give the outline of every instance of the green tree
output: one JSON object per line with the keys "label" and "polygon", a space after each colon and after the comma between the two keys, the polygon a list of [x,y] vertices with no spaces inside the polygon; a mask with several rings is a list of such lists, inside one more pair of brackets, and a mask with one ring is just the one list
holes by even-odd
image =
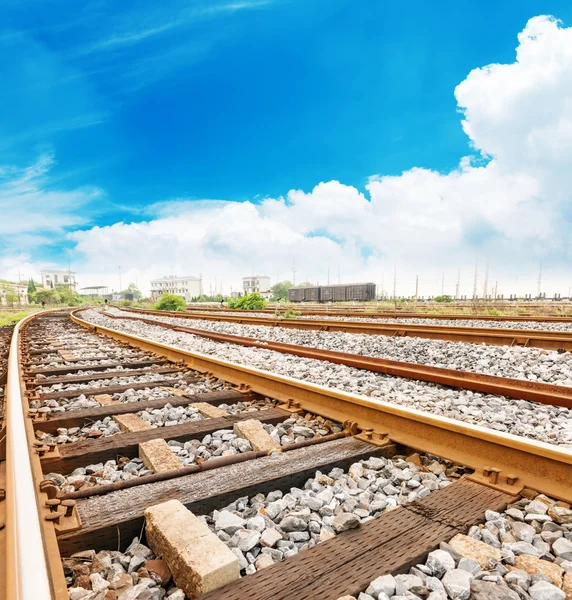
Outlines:
{"label": "green tree", "polygon": [[279,282],[272,286],[271,289],[272,295],[270,299],[274,302],[279,301],[286,301],[288,298],[288,289],[294,287],[291,281],[286,280],[286,281]]}
{"label": "green tree", "polygon": [[39,289],[33,294],[33,298],[36,303],[41,304],[39,303],[44,302],[47,304],[56,304],[60,303],[61,298],[57,290],[51,289]]}
{"label": "green tree", "polygon": [[27,293],[30,294],[36,292],[36,287],[34,282],[32,278],[31,277],[28,283]]}
{"label": "green tree", "polygon": [[254,292],[239,298],[233,298],[228,301],[228,307],[232,309],[236,309],[259,310],[265,308],[267,304],[266,300],[258,292]]}
{"label": "green tree", "polygon": [[316,285],[310,282],[306,281],[301,283],[294,287],[302,288],[305,287],[316,287]]}
{"label": "green tree", "polygon": [[126,294],[132,294],[134,299],[132,300],[137,301],[141,300],[142,296],[142,294],[135,284],[134,283],[130,283],[127,289],[120,292],[119,291],[120,296],[125,297]]}
{"label": "green tree", "polygon": [[181,312],[185,310],[186,306],[186,300],[181,296],[169,293],[165,293],[161,295],[158,301],[155,305],[154,308],[158,310],[173,311],[177,311]]}
{"label": "green tree", "polygon": [[435,297],[433,300],[438,303],[449,303],[453,302],[453,300],[452,296],[444,294],[445,295],[440,295]]}
{"label": "green tree", "polygon": [[80,305],[82,301],[81,297],[78,293],[73,291],[70,286],[63,284],[56,284],[56,290],[60,298],[59,302],[67,306],[76,306]]}

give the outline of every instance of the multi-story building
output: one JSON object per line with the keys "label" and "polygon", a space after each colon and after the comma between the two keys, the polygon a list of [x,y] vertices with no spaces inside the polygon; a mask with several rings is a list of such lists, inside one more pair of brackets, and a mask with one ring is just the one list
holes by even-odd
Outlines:
{"label": "multi-story building", "polygon": [[192,299],[202,295],[202,278],[193,276],[168,276],[162,278],[151,280],[151,295],[152,299],[158,299],[164,293],[170,293],[183,296],[188,303]]}
{"label": "multi-story building", "polygon": [[68,270],[41,270],[42,287],[47,288],[54,288],[58,285],[65,285],[71,288],[75,293],[77,286],[76,277],[76,273]]}
{"label": "multi-story building", "polygon": [[268,298],[271,296],[270,283],[270,277],[266,276],[254,275],[253,276],[245,277],[243,279],[243,289],[245,294],[256,292],[260,293],[263,297]]}
{"label": "multi-story building", "polygon": [[20,284],[4,281],[0,281],[0,305],[8,305],[10,304],[25,305],[29,304],[27,289],[27,284]]}

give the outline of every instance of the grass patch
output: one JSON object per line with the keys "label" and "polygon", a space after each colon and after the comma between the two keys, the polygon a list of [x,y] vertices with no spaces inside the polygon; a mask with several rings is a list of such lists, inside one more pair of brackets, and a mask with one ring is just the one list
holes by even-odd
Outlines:
{"label": "grass patch", "polygon": [[37,311],[39,309],[35,308],[33,309],[23,310],[18,312],[6,311],[0,310],[0,326],[10,326],[14,325],[27,316]]}

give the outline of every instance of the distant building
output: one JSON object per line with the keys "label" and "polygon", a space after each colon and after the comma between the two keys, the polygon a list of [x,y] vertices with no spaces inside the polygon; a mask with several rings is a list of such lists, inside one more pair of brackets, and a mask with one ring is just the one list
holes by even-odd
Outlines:
{"label": "distant building", "polygon": [[271,296],[270,283],[270,277],[266,276],[255,275],[243,278],[243,289],[245,294],[256,292],[260,293],[263,297],[268,298]]}
{"label": "distant building", "polygon": [[109,296],[108,286],[90,286],[92,287],[87,287],[79,289],[79,293],[81,296],[94,297],[105,297]]}
{"label": "distant building", "polygon": [[180,277],[174,276],[168,276],[158,279],[151,280],[151,299],[158,299],[164,293],[170,293],[183,296],[188,303],[193,299],[202,295],[202,278],[191,276],[184,276]]}
{"label": "distant building", "polygon": [[[6,305],[10,304],[25,305],[29,304],[27,289],[27,284],[18,284],[1,280],[0,285],[0,305]],[[18,297],[15,301],[14,297]]]}
{"label": "distant building", "polygon": [[64,285],[70,287],[75,292],[77,288],[76,273],[66,270],[41,270],[42,287],[47,288],[54,288],[58,285]]}

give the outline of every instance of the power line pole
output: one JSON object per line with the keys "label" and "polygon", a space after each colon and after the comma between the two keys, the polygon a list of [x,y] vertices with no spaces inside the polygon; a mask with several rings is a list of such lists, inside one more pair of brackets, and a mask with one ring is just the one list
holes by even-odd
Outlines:
{"label": "power line pole", "polygon": [[397,298],[396,293],[396,285],[397,281],[396,274],[396,262],[394,265],[394,273],[393,292],[393,298],[394,300]]}
{"label": "power line pole", "polygon": [[542,262],[540,262],[538,279],[537,284],[538,284],[537,293],[537,297],[539,298],[541,297],[542,287]]}
{"label": "power line pole", "polygon": [[455,299],[457,299],[459,298],[460,288],[460,267],[458,270],[458,275],[457,279],[456,288]]}
{"label": "power line pole", "polygon": [[486,268],[484,284],[483,288],[484,294],[483,294],[486,301],[488,294],[488,284],[489,268],[489,264],[488,259],[486,263]]}
{"label": "power line pole", "polygon": [[418,295],[419,281],[419,275],[416,275],[416,279],[415,296],[415,301],[419,300],[418,299]]}
{"label": "power line pole", "polygon": [[474,301],[477,297],[477,286],[478,266],[478,261],[476,261],[475,267],[474,280],[473,299]]}
{"label": "power line pole", "polygon": [[444,271],[442,274],[442,284],[441,288],[442,286],[441,294],[444,295]]}

